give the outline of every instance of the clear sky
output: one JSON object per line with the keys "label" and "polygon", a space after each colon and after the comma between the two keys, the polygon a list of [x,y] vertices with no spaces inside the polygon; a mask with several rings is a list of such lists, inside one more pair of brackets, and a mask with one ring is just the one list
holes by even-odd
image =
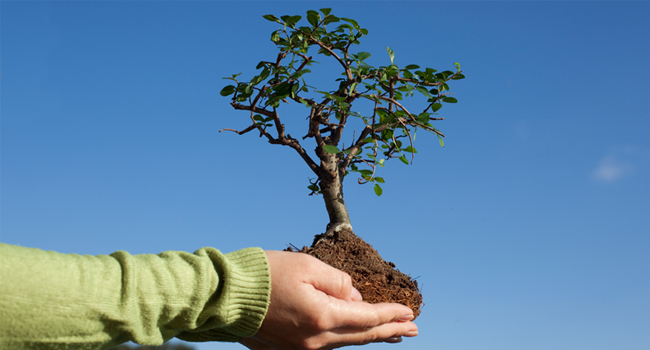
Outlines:
{"label": "clear sky", "polygon": [[[145,254],[213,246],[226,252],[250,246],[272,249],[306,245],[326,227],[327,215],[321,198],[307,196],[310,171],[292,149],[268,144],[253,134],[217,133],[221,128],[245,128],[247,113],[234,111],[219,91],[228,82],[220,78],[239,72],[250,78],[258,61],[274,59],[276,50],[269,38],[276,25],[261,18],[265,14],[302,14],[309,9],[332,7],[335,15],[357,19],[370,33],[359,49],[373,53],[370,64],[388,65],[387,45],[395,51],[397,65],[416,64],[445,70],[460,62],[467,78],[450,86],[460,103],[439,110],[445,120],[435,125],[447,135],[444,149],[429,135],[418,135],[416,160],[410,167],[393,160],[381,172],[386,181],[383,197],[375,197],[371,186],[359,186],[351,176],[346,181],[345,193],[354,229],[385,257],[421,283],[426,304],[418,321],[420,336],[397,345],[366,345],[366,349],[650,350],[650,44],[650,2],[146,2],[1,2],[1,237],[2,242],[72,253],[106,254],[119,250]],[[306,131],[304,115],[291,112],[284,119],[296,136]],[[238,344],[200,344],[199,349],[239,349]],[[339,72],[323,72],[321,77],[335,77]]]}

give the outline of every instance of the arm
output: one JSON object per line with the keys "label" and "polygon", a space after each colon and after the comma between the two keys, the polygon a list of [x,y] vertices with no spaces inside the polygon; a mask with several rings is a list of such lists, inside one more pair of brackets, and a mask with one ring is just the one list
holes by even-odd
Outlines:
{"label": "arm", "polygon": [[104,349],[130,340],[144,345],[158,345],[174,337],[192,341],[237,341],[242,337],[255,335],[266,313],[270,296],[270,275],[266,256],[261,249],[251,248],[224,255],[214,248],[204,248],[192,254],[184,252],[166,252],[156,255],[131,255],[122,251],[109,255],[92,256],[58,253],[0,244],[0,348],[25,349]]}
{"label": "arm", "polygon": [[[269,251],[252,248],[224,254],[213,248],[204,248],[192,254],[183,252],[167,252],[156,255],[130,255],[125,252],[117,252],[107,256],[85,256],[58,253],[0,244],[0,348],[25,349],[104,349],[130,340],[145,345],[158,345],[174,337],[189,341],[238,341],[254,350],[283,349],[322,349],[379,341],[398,342],[402,336],[417,336],[417,327],[410,321],[413,317],[410,308],[397,304],[366,304],[352,286],[348,275],[305,254]],[[271,274],[273,278],[273,295],[270,290]]]}

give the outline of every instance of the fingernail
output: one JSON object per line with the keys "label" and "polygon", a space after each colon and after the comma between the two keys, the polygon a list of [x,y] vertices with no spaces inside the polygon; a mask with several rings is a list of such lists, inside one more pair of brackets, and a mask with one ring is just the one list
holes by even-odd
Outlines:
{"label": "fingernail", "polygon": [[407,315],[403,316],[396,321],[400,322],[404,322],[413,320],[414,316],[412,315]]}
{"label": "fingernail", "polygon": [[398,336],[394,336],[396,337],[393,337],[386,339],[386,342],[391,343],[398,343],[402,341],[402,337]]}
{"label": "fingernail", "polygon": [[351,299],[354,301],[362,301],[363,299],[361,294],[356,288],[352,287],[352,294]]}
{"label": "fingernail", "polygon": [[418,331],[410,331],[406,333],[405,336],[414,337],[412,336],[417,336],[419,334]]}

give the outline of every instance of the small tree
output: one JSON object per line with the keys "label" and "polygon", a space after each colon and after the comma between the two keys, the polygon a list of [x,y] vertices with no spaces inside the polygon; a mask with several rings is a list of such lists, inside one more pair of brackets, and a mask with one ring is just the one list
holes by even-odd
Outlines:
{"label": "small tree", "polygon": [[[422,68],[413,64],[400,68],[394,63],[394,52],[387,47],[391,65],[374,67],[365,62],[372,55],[367,52],[350,52],[354,45],[358,45],[360,39],[368,34],[368,30],[360,27],[356,20],[333,16],[330,8],[306,11],[309,25],[298,26],[302,16],[282,16],[266,15],[262,17],[283,26],[271,34],[271,40],[280,51],[274,61],[260,61],[256,68],[261,72],[248,81],[240,81],[237,74],[227,78],[235,82],[221,89],[222,96],[232,96],[231,105],[237,110],[249,111],[251,124],[243,130],[223,129],[241,134],[256,131],[270,143],[288,146],[294,149],[316,176],[309,186],[312,194],[322,194],[329,216],[329,230],[351,222],[343,197],[343,180],[351,171],[359,174],[359,184],[373,182],[376,195],[381,195],[384,179],[376,175],[377,167],[383,167],[386,161],[397,158],[407,165],[417,152],[413,144],[414,136],[419,129],[436,134],[442,147],[444,135],[432,125],[432,121],[445,119],[436,116],[443,103],[457,103],[456,98],[450,96],[448,82],[464,78],[459,64],[455,63],[455,71],[448,70],[439,72],[431,68]],[[281,104],[291,101],[305,105],[307,118],[306,133],[301,140],[314,139],[316,160],[309,155],[299,140],[287,134],[278,110]],[[316,49],[317,54],[336,61],[342,72],[335,91],[323,91],[308,84],[305,78],[315,62],[310,54]],[[360,128],[352,131],[352,141],[346,146],[342,141],[343,133],[352,117],[362,121]],[[405,105],[404,100],[417,96],[427,101],[419,112],[411,112]],[[368,110],[364,112],[353,109],[354,103],[367,106]],[[364,100],[369,103],[357,103]]]}

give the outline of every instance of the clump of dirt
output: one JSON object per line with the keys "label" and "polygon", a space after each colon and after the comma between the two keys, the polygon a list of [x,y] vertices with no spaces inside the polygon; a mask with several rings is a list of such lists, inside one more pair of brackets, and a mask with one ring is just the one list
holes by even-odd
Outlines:
{"label": "clump of dirt", "polygon": [[[412,308],[415,318],[420,314],[420,308],[423,304],[422,296],[418,288],[417,282],[395,268],[395,264],[391,262],[386,262],[372,246],[354,234],[351,229],[344,227],[337,230],[322,234],[316,235],[311,247],[304,247],[297,251],[313,256],[326,263],[349,274],[352,279],[354,287],[360,291],[364,301],[371,303],[396,302]],[[288,251],[296,251],[291,248],[287,248]]]}

